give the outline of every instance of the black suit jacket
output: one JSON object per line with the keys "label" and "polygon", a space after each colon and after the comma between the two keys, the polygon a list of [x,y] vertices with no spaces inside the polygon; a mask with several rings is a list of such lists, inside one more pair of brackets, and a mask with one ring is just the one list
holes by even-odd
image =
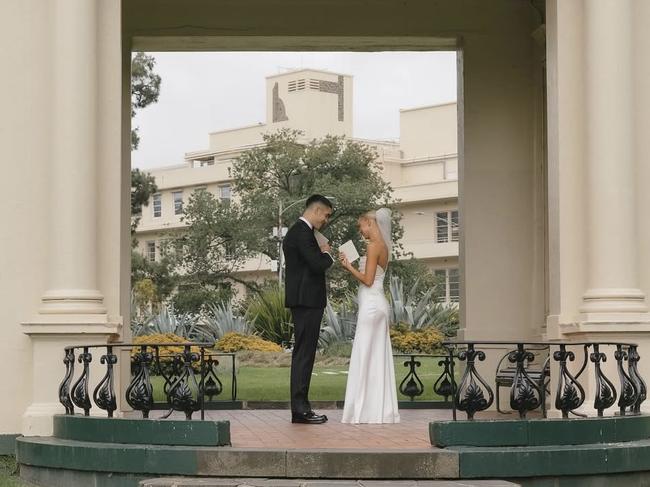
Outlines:
{"label": "black suit jacket", "polygon": [[326,308],[326,289],[325,272],[333,263],[333,259],[327,253],[322,253],[317,242],[312,229],[302,220],[298,220],[288,231],[283,241],[283,247],[286,267],[285,276],[285,306],[289,308],[299,307],[320,308]]}

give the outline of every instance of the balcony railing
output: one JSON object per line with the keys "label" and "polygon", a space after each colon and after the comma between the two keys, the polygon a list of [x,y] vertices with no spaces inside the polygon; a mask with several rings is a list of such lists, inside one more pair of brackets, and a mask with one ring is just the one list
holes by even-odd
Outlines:
{"label": "balcony railing", "polygon": [[[214,352],[214,343],[150,344],[115,344],[72,346],[66,347],[64,356],[65,374],[59,388],[59,399],[67,414],[74,414],[76,406],[88,416],[93,405],[107,412],[108,417],[112,417],[117,405],[114,370],[118,362],[119,351],[130,351],[131,380],[125,392],[125,399],[129,406],[142,414],[143,418],[148,418],[151,410],[161,407],[155,401],[154,386],[152,382],[152,373],[161,378],[162,392],[169,410],[168,416],[174,411],[184,412],[187,419],[191,419],[193,414],[199,411],[203,420],[205,416],[206,396],[209,402],[224,392],[219,373],[220,358],[225,357],[230,359],[232,367],[231,400],[236,401],[237,390],[235,354]],[[91,367],[94,352],[100,356],[100,362],[106,369],[102,378],[90,395]],[[75,361],[83,366],[77,379],[73,382],[75,374]]]}
{"label": "balcony railing", "polygon": [[[639,373],[638,364],[640,358],[637,344],[617,342],[533,342],[460,341],[444,343],[450,365],[450,376],[454,382],[453,417],[456,421],[457,411],[464,412],[469,420],[474,419],[475,414],[491,407],[495,399],[495,392],[490,384],[495,384],[498,400],[498,388],[506,384],[510,385],[510,408],[518,413],[522,420],[529,413],[539,410],[543,417],[547,417],[547,397],[550,393],[551,375],[555,373],[556,390],[552,397],[554,406],[567,419],[570,414],[585,416],[585,412],[578,412],[588,399],[585,385],[588,372],[593,376],[593,407],[598,417],[602,417],[605,411],[617,404],[619,415],[639,414],[641,405],[645,401],[647,394],[646,383]],[[486,380],[478,371],[478,364],[485,361],[489,353],[495,349],[506,352],[498,362],[493,380]],[[609,358],[615,360],[618,379],[618,389],[602,368]],[[462,364],[465,370],[456,386],[454,372]],[[580,353],[579,361],[572,365]],[[498,403],[496,408],[502,412]]]}

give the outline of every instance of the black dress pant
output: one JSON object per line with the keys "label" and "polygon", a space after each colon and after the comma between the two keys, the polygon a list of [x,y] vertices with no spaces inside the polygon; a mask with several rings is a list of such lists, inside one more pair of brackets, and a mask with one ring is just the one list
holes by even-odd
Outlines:
{"label": "black dress pant", "polygon": [[291,309],[294,326],[294,346],[292,354],[291,373],[291,408],[293,413],[305,413],[310,411],[311,407],[308,398],[309,389],[318,342],[321,321],[324,313],[324,308],[295,307]]}

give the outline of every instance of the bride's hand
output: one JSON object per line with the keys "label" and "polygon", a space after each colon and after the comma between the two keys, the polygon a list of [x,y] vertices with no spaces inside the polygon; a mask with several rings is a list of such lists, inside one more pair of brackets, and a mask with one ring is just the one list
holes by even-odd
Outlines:
{"label": "bride's hand", "polygon": [[339,252],[339,260],[341,264],[344,268],[349,270],[351,265],[343,252]]}

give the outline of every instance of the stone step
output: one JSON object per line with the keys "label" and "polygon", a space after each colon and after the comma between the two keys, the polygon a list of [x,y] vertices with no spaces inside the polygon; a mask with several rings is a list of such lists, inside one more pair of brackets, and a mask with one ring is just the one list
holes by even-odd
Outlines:
{"label": "stone step", "polygon": [[324,480],[278,479],[251,479],[197,478],[159,478],[140,481],[139,487],[517,487],[521,484],[500,480],[470,480],[456,481],[452,480],[428,481],[404,481],[386,480],[382,481],[372,480],[344,480],[340,481]]}

